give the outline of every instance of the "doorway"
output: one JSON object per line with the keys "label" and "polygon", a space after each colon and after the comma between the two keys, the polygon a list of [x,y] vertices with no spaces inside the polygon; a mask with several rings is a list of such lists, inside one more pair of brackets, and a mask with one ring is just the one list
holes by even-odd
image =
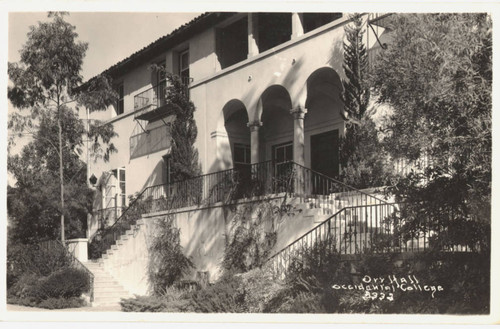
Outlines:
{"label": "doorway", "polygon": [[[311,169],[317,172],[332,178],[336,178],[339,173],[339,138],[338,129],[311,136]],[[323,194],[327,193],[325,185],[326,181],[319,179],[314,179],[313,183],[313,194]]]}

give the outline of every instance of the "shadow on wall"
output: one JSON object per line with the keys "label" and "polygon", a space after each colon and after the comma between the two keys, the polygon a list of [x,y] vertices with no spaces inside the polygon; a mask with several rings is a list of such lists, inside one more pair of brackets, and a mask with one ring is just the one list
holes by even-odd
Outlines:
{"label": "shadow on wall", "polygon": [[326,64],[333,68],[341,78],[341,79],[345,79],[343,68],[344,55],[343,46],[343,40],[337,40],[332,43],[330,51],[331,52],[331,56],[327,62]]}
{"label": "shadow on wall", "polygon": [[148,177],[140,191],[142,191],[146,188],[150,186],[159,185],[164,183],[163,178],[164,165],[163,160],[159,160],[156,165],[152,172],[152,174]]}

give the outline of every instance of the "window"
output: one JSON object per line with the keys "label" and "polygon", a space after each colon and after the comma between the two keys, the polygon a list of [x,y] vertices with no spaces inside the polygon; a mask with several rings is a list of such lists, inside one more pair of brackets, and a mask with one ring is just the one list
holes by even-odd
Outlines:
{"label": "window", "polygon": [[122,83],[118,85],[115,90],[117,92],[118,96],[118,97],[115,108],[116,115],[120,115],[120,114],[124,113],[124,87],[123,83]]}
{"label": "window", "polygon": [[290,40],[292,31],[291,14],[289,13],[260,13],[258,16],[258,47],[260,53],[277,46]]}
{"label": "window", "polygon": [[178,73],[183,83],[186,87],[189,83],[190,76],[189,71],[189,51],[188,49],[179,53],[179,71]]}
{"label": "window", "polygon": [[250,146],[248,145],[235,143],[234,146],[234,163],[235,167],[240,164],[250,164],[251,162]]}
{"label": "window", "polygon": [[163,156],[163,183],[165,184],[169,184],[173,182],[173,177],[171,167],[171,159],[170,155],[167,155]]}
{"label": "window", "polygon": [[248,55],[248,36],[247,17],[245,17],[217,30],[216,47],[216,51],[218,60],[222,69],[230,66],[246,59]]}
{"label": "window", "polygon": [[304,33],[311,31],[329,23],[342,17],[342,13],[303,13],[302,16],[303,25]]}
{"label": "window", "polygon": [[124,167],[113,170],[113,174],[117,180],[118,185],[119,189],[117,190],[116,197],[116,206],[117,208],[124,207],[126,204],[126,180],[125,169]]}
{"label": "window", "polygon": [[160,84],[162,82],[166,80],[166,62],[164,61],[157,63],[158,67],[159,67],[156,73],[156,84]]}

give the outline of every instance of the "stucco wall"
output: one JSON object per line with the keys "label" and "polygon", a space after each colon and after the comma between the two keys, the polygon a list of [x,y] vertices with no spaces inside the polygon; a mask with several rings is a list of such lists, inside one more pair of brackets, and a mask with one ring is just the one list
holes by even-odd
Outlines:
{"label": "stucco wall", "polygon": [[[293,207],[294,211],[280,215],[271,215],[281,203],[283,199],[279,198],[259,202],[241,203],[232,207],[219,205],[214,207],[204,209],[188,208],[170,214],[174,219],[174,225],[180,229],[180,242],[185,255],[191,258],[195,266],[189,278],[195,279],[197,271],[208,272],[210,282],[214,281],[221,275],[221,263],[223,259],[226,242],[231,241],[238,226],[243,225],[247,226],[257,224],[263,232],[277,232],[277,242],[273,250],[277,251],[316,225],[318,221],[325,217],[303,209],[304,205],[297,199],[288,201]],[[135,294],[147,294],[149,289],[148,282],[148,249],[154,235],[156,222],[165,219],[168,212],[143,215],[136,228],[127,235],[125,240],[121,239],[111,252],[103,257],[104,268],[115,277],[126,289]]]}

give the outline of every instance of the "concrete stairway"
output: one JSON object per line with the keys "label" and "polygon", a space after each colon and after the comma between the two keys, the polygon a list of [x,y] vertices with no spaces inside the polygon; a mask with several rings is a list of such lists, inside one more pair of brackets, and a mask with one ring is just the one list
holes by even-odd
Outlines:
{"label": "concrete stairway", "polygon": [[119,305],[120,299],[125,298],[132,297],[132,295],[121,286],[109,273],[105,271],[101,263],[96,261],[88,261],[85,265],[94,275],[94,300],[91,306],[106,306]]}

